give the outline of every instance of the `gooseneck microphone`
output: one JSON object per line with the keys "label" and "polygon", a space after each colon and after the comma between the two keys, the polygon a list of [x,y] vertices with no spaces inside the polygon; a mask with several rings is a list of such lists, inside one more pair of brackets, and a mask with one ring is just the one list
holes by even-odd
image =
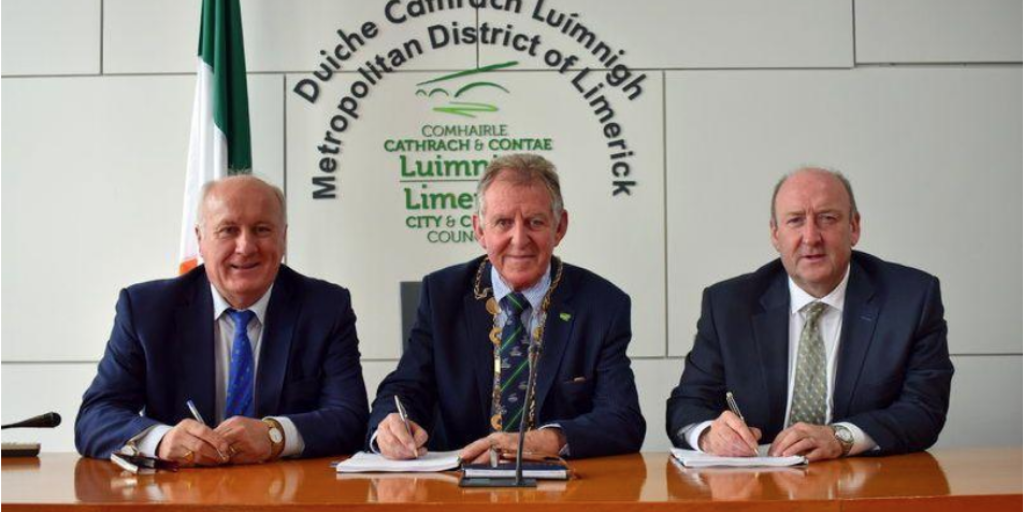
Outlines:
{"label": "gooseneck microphone", "polygon": [[55,412],[49,412],[44,414],[40,415],[18,422],[0,426],[0,429],[17,428],[53,428],[59,426],[61,423],[61,416]]}

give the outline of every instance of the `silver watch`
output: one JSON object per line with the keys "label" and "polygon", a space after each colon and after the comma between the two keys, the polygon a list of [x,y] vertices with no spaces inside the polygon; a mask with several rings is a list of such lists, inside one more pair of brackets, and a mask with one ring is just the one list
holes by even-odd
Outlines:
{"label": "silver watch", "polygon": [[841,446],[842,450],[841,456],[847,456],[852,448],[854,443],[854,437],[852,431],[844,425],[831,425],[835,438]]}

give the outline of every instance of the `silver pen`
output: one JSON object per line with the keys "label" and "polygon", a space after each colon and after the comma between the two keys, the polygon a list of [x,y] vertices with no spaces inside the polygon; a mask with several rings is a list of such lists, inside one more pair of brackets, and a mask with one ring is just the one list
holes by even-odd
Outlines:
{"label": "silver pen", "polygon": [[[398,395],[394,395],[395,404],[401,419],[410,438],[415,444],[415,439],[413,435],[407,412]],[[418,451],[414,450],[413,452],[414,458],[418,458]]]}
{"label": "silver pen", "polygon": [[186,403],[194,419],[203,425],[207,427],[207,424],[200,413],[198,409],[190,398]]}
{"label": "silver pen", "polygon": [[[737,404],[731,391],[727,391],[726,395],[726,399],[727,405],[730,411],[737,416],[746,426],[746,422]],[[753,452],[755,457],[759,455],[758,450],[754,447]]]}

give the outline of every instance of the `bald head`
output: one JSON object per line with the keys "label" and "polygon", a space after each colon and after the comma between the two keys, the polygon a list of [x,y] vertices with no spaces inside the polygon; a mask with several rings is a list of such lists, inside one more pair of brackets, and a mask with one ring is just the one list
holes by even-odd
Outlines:
{"label": "bald head", "polygon": [[202,188],[197,208],[196,222],[198,227],[202,226],[206,217],[206,205],[212,196],[226,196],[250,198],[273,198],[269,203],[276,203],[281,225],[287,225],[287,217],[284,193],[281,189],[257,177],[250,175],[236,175],[205,183]]}
{"label": "bald head", "polygon": [[774,226],[777,221],[776,201],[780,191],[786,182],[795,176],[816,175],[833,179],[839,182],[845,191],[850,205],[849,214],[850,218],[856,217],[859,213],[857,207],[851,184],[847,178],[839,171],[818,167],[804,167],[784,175],[775,185],[771,199],[770,212],[770,223]]}

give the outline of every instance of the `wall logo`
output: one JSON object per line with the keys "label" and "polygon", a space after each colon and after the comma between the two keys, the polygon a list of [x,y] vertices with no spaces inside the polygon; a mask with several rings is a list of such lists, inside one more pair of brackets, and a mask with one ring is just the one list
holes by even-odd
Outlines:
{"label": "wall logo", "polygon": [[437,98],[442,98],[443,104],[433,107],[434,111],[457,116],[475,118],[480,114],[497,112],[501,109],[495,104],[468,100],[489,93],[491,98],[495,92],[510,94],[509,89],[493,80],[482,76],[493,71],[517,66],[518,62],[512,61],[504,63],[497,64],[449,74],[416,84],[418,88],[414,94],[432,102]]}
{"label": "wall logo", "polygon": [[[310,197],[315,200],[338,199],[343,142],[347,130],[360,120],[360,108],[376,86],[427,52],[474,45],[514,53],[522,58],[438,76],[415,84],[414,94],[430,108],[427,117],[436,115],[438,119],[422,125],[423,116],[418,116],[416,133],[388,133],[382,147],[389,157],[393,156],[406,212],[406,228],[425,231],[429,243],[472,243],[473,185],[491,160],[501,152],[552,152],[554,144],[551,136],[535,133],[550,129],[546,123],[535,121],[517,130],[502,120],[502,102],[514,96],[506,78],[522,76],[494,72],[513,68],[525,58],[542,64],[541,71],[564,79],[591,112],[605,149],[605,167],[600,179],[606,183],[609,197],[627,201],[640,182],[634,165],[630,131],[619,115],[621,101],[631,102],[642,96],[647,75],[625,64],[627,52],[585,25],[579,13],[564,13],[543,0],[486,4],[506,16],[517,15],[529,25],[550,31],[551,41],[510,21],[497,23],[479,17],[471,24],[452,19],[428,24],[422,33],[404,24],[414,20],[455,10],[454,3],[389,0],[382,11],[386,22],[364,21],[355,32],[337,28],[333,48],[320,49],[318,68],[294,84],[293,93],[315,106],[323,86],[345,69],[352,72],[340,95],[323,110],[329,117],[323,138],[315,142],[317,164],[310,174]],[[365,48],[385,30],[401,28],[402,41],[364,58]]]}
{"label": "wall logo", "polygon": [[407,136],[391,136],[384,141],[384,151],[395,156],[401,200],[405,210],[404,227],[421,235],[431,244],[475,243],[472,227],[472,217],[476,207],[475,186],[490,161],[500,153],[512,151],[546,152],[555,148],[552,138],[537,134],[517,135],[515,129],[501,117],[501,101],[513,97],[512,87],[494,71],[514,67],[518,62],[512,61],[451,73],[417,83],[415,95],[427,103],[429,123],[415,125],[415,131]]}

